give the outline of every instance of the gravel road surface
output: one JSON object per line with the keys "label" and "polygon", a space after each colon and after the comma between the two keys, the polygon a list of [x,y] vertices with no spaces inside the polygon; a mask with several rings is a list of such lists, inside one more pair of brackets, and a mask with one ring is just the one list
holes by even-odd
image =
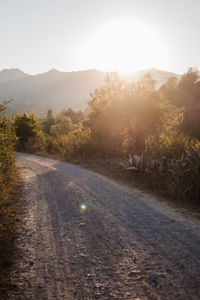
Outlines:
{"label": "gravel road surface", "polygon": [[17,280],[17,288],[12,297],[15,300],[47,300],[63,299],[67,300],[122,299],[171,299],[195,299],[200,300],[200,222],[182,215],[163,202],[157,200],[152,196],[133,188],[129,188],[93,172],[71,164],[26,154],[18,154],[17,159],[24,181],[22,200],[24,215],[23,227],[17,241],[18,250],[12,278]]}

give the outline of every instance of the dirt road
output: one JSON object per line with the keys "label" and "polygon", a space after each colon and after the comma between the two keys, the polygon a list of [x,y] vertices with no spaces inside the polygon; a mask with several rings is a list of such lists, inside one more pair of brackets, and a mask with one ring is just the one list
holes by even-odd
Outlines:
{"label": "dirt road", "polygon": [[100,175],[73,165],[53,160],[25,154],[17,154],[17,160],[22,172],[24,181],[23,200],[25,219],[22,231],[17,242],[19,251],[13,277],[18,279],[18,287],[12,299],[35,300],[39,299],[46,300],[61,299],[70,300],[77,299],[81,300],[108,299],[149,299],[200,299],[200,226],[199,222],[183,216],[171,208],[165,203],[158,201],[152,197],[135,189],[128,188]]}

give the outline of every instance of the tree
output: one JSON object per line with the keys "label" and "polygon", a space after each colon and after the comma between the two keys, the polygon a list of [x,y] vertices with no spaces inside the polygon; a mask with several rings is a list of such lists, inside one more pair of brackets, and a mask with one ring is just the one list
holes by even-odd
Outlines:
{"label": "tree", "polygon": [[199,72],[191,67],[187,73],[183,74],[180,79],[177,83],[173,85],[169,85],[170,80],[172,83],[173,79],[169,79],[168,81],[160,90],[169,101],[174,105],[178,107],[183,107],[184,116],[182,121],[180,125],[180,129],[186,134],[192,137],[200,138],[200,117],[199,119],[200,111],[200,79]]}
{"label": "tree", "polygon": [[19,142],[19,148],[22,149],[24,148],[29,139],[31,139],[33,143],[37,141],[37,139],[42,138],[42,135],[41,126],[35,114],[22,113],[24,114],[19,114],[14,117],[14,123],[16,131],[16,134],[18,138]]}
{"label": "tree", "polygon": [[82,123],[91,131],[91,138],[96,148],[96,151],[113,156],[121,153],[124,145],[126,144],[126,151],[130,151],[139,154],[143,152],[145,148],[145,140],[151,135],[160,132],[168,127],[173,126],[178,120],[176,115],[179,114],[178,109],[168,103],[163,97],[159,91],[155,90],[155,82],[148,73],[136,84],[122,82],[116,75],[107,78],[105,86],[99,89],[96,89],[91,95],[91,99],[89,102],[90,111],[86,120]]}
{"label": "tree", "polygon": [[7,105],[10,102],[3,102],[3,104],[0,104],[0,199],[2,199],[2,196],[3,190],[9,181],[10,179],[10,175],[14,165],[15,159],[15,150],[16,138],[13,126],[12,125],[8,119],[3,115],[4,110],[6,109]]}
{"label": "tree", "polygon": [[125,82],[124,84],[115,73],[105,79],[105,85],[99,89],[95,89],[93,93],[91,93],[91,98],[88,103],[89,107],[89,113],[85,118],[82,125],[90,131],[91,139],[91,144],[93,147],[93,152],[98,154],[102,156],[115,156],[121,154],[122,138],[121,133],[123,129],[120,121],[119,114],[121,102],[120,99],[122,100],[124,97]]}
{"label": "tree", "polygon": [[50,134],[55,137],[60,137],[62,135],[66,135],[71,131],[77,128],[77,126],[73,124],[72,123],[71,119],[62,114],[58,114],[55,118],[54,124],[50,127]]}
{"label": "tree", "polygon": [[53,114],[53,112],[51,109],[47,111],[47,113],[46,117],[43,121],[42,123],[44,132],[48,134],[49,136],[50,134],[50,129],[53,124],[54,126],[55,120],[55,118]]}
{"label": "tree", "polygon": [[200,113],[200,77],[198,71],[191,68],[187,73],[182,76],[179,83],[177,88],[178,90],[178,105],[182,105],[184,110],[184,118],[181,127],[183,131],[192,137],[195,137],[200,138],[200,117],[199,119]]}
{"label": "tree", "polygon": [[62,110],[60,114],[61,115],[65,116],[70,118],[73,124],[77,124],[78,125],[83,118],[84,116],[83,112],[81,110],[77,111],[73,110],[71,107],[66,110]]}

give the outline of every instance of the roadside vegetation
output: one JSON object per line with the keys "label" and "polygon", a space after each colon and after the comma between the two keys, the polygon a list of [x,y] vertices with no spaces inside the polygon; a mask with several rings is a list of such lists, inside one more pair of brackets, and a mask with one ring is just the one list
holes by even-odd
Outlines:
{"label": "roadside vegetation", "polygon": [[102,161],[102,165],[109,161],[115,161],[120,167],[121,173],[135,181],[142,181],[160,193],[173,198],[200,205],[200,93],[200,76],[197,70],[189,69],[187,73],[182,75],[180,79],[173,77],[157,90],[155,86],[156,82],[152,79],[151,74],[147,74],[135,84],[122,81],[116,74],[111,74],[106,78],[104,86],[93,91],[88,102],[88,109],[86,113],[74,111],[70,108],[55,115],[52,110],[48,110],[46,117],[40,121],[35,114],[26,114],[16,115],[13,120],[16,130],[19,150],[46,155],[50,155],[77,162],[90,160],[94,165],[96,161]]}
{"label": "roadside vegetation", "polygon": [[13,259],[14,245],[17,234],[16,229],[16,225],[19,220],[19,215],[17,209],[19,192],[20,190],[20,177],[17,169],[15,165],[15,151],[16,137],[14,127],[12,123],[9,119],[5,117],[4,112],[6,108],[7,103],[3,103],[5,104],[0,104],[0,292],[2,299],[8,299],[8,294],[11,289],[15,286],[10,276],[10,271]]}

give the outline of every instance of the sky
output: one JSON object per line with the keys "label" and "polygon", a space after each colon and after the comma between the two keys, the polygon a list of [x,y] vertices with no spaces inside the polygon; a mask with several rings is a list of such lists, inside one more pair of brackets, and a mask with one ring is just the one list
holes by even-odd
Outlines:
{"label": "sky", "polygon": [[178,73],[186,72],[189,67],[195,67],[200,69],[200,37],[199,33],[200,23],[200,0],[85,0],[0,0],[0,69],[11,68],[18,68],[29,74],[33,74],[45,72],[53,68],[63,71],[72,71],[97,68],[106,71],[116,71],[129,72],[147,68],[154,67]]}

